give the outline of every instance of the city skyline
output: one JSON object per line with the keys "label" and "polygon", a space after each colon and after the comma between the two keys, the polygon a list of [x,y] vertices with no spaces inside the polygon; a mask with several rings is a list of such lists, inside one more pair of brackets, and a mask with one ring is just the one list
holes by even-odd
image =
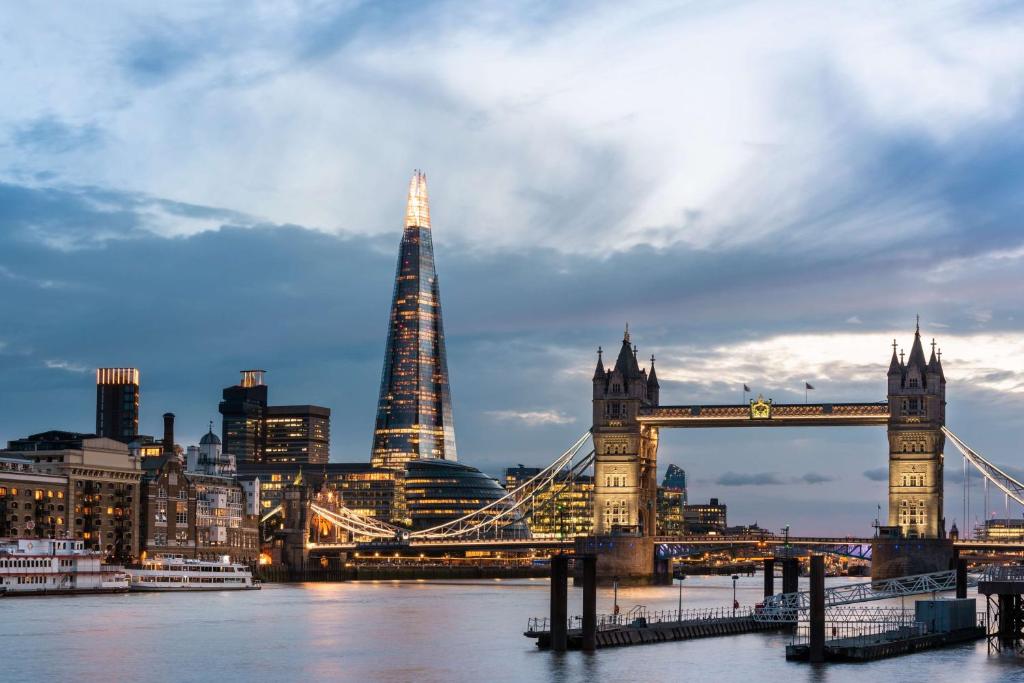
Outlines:
{"label": "city skyline", "polygon": [[[629,22],[608,5],[585,19],[566,11],[529,16],[509,7],[488,18],[449,6],[454,22],[385,24],[368,9],[258,23],[245,12],[220,19],[228,28],[217,49],[204,50],[206,17],[168,15],[173,30],[64,8],[61,17],[84,27],[80,60],[15,7],[2,11],[27,29],[2,50],[11,71],[0,146],[0,314],[13,324],[0,327],[0,377],[3,381],[2,441],[53,428],[92,430],[95,367],[131,366],[142,369],[141,433],[160,434],[160,414],[175,411],[182,440],[196,443],[216,414],[219,392],[241,367],[267,367],[278,401],[332,407],[333,461],[365,461],[375,412],[402,185],[410,167],[430,168],[436,222],[446,227],[435,247],[444,266],[446,330],[462,461],[497,476],[509,463],[546,463],[589,425],[589,390],[596,347],[614,348],[626,321],[643,352],[656,354],[663,403],[739,403],[743,384],[778,401],[802,401],[804,381],[832,400],[882,400],[892,337],[909,352],[916,313],[927,339],[941,337],[949,389],[949,426],[998,462],[1015,465],[1017,435],[1024,426],[1024,322],[1016,292],[1024,272],[1024,246],[1019,235],[1019,101],[997,94],[1018,91],[1022,60],[1011,26],[1021,18],[1012,10],[894,8],[870,22],[846,10],[775,5],[772,22],[800,14],[807,27],[777,38],[762,30],[766,12],[740,6],[688,15],[646,7]],[[741,431],[666,436],[659,455],[659,474],[672,462],[688,470],[692,499],[722,498],[736,521],[787,522],[862,532],[885,497],[886,442],[881,431],[808,433],[793,429],[755,436]],[[59,99],[32,86],[40,68],[70,79]],[[269,49],[281,30],[308,37],[309,51]],[[553,35],[571,31],[576,47],[558,60]],[[35,66],[26,57],[28,35],[50,48]],[[929,86],[919,98],[903,99],[910,78]],[[188,112],[165,105],[200,90]],[[387,59],[397,44],[408,45],[416,59]],[[688,65],[716,63],[713,81]],[[276,103],[272,112],[247,105],[252,97]],[[993,46],[982,56],[960,48],[973,43]],[[824,523],[815,512],[825,502],[836,514]],[[960,463],[947,449],[947,474]],[[482,63],[504,78],[484,79]]]}

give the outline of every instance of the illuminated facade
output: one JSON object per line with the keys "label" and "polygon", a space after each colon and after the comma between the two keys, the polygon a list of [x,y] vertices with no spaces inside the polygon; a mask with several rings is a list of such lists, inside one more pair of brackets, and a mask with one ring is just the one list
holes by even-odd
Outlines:
{"label": "illuminated facade", "polygon": [[98,368],[96,372],[96,432],[98,436],[114,439],[127,443],[133,441],[138,433],[140,393],[139,388],[140,371],[135,368]]}
{"label": "illuminated facade", "polygon": [[677,536],[683,534],[685,529],[683,509],[687,502],[686,476],[685,471],[674,464],[670,464],[663,479],[662,483],[657,492],[657,505],[658,509],[657,522],[657,532],[659,536]]}
{"label": "illuminated facade", "polygon": [[723,533],[727,526],[727,505],[719,503],[719,499],[711,498],[708,504],[683,505],[683,512],[684,523],[686,532],[698,534],[703,533]]}
{"label": "illuminated facade", "polygon": [[890,415],[888,432],[889,446],[889,498],[888,523],[890,527],[899,527],[901,536],[909,538],[940,538],[945,536],[945,522],[943,514],[943,454],[945,437],[941,430],[945,421],[945,380],[940,356],[933,339],[930,359],[926,361],[918,326],[909,356],[906,360],[897,355],[895,339],[888,374],[888,396]]}
{"label": "illuminated facade", "polygon": [[453,461],[457,459],[438,281],[434,264],[426,176],[417,170],[410,183],[404,230],[400,246],[371,457],[374,467],[400,468],[410,461],[429,458]]}
{"label": "illuminated facade", "polygon": [[264,432],[265,436],[264,457],[266,462],[326,463],[329,457],[330,409],[325,407],[310,405],[298,406],[270,406],[266,408],[264,421],[265,425]]}
{"label": "illuminated facade", "polygon": [[[570,479],[561,475],[556,477],[551,486],[533,496],[523,515],[529,527],[532,537],[545,539],[570,538],[580,535],[589,535],[593,527],[593,500],[594,484],[592,476],[580,475]],[[540,468],[518,466],[506,469],[505,487],[508,492],[513,491],[541,472]],[[524,489],[521,496],[529,495],[529,491]]]}
{"label": "illuminated facade", "polygon": [[[497,481],[476,469],[463,464],[435,459],[420,459],[407,462],[405,488],[406,500],[413,530],[421,530],[454,520],[474,512],[502,498],[506,492]],[[503,537],[529,537],[529,530],[521,517],[517,516],[497,532]],[[487,513],[497,517],[505,508],[497,505],[490,508]],[[481,534],[485,537],[495,535],[495,529],[488,528]]]}

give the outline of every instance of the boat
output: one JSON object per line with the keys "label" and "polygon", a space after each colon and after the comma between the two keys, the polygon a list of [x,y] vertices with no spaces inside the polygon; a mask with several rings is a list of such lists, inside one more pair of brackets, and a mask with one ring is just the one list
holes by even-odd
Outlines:
{"label": "boat", "polygon": [[261,588],[260,580],[253,578],[251,569],[244,564],[231,562],[227,556],[218,561],[201,560],[185,558],[180,555],[165,555],[155,556],[127,569],[130,579],[130,590],[142,592],[173,592],[229,590],[257,590]]}
{"label": "boat", "polygon": [[7,596],[127,592],[129,588],[129,578],[123,567],[103,564],[104,553],[86,549],[83,541],[54,539],[0,539],[0,595]]}

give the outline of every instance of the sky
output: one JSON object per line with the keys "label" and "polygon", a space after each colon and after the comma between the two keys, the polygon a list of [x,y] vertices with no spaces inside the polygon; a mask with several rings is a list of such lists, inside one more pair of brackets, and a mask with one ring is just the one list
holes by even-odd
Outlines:
{"label": "sky", "polygon": [[[817,401],[883,400],[892,341],[909,350],[917,314],[925,340],[943,349],[950,428],[989,459],[1011,468],[1024,466],[1024,303],[1024,7],[1008,2],[789,2],[367,2],[175,3],[160,10],[134,3],[4,4],[0,9],[0,412],[0,441],[54,428],[89,431],[94,427],[94,367],[131,365],[142,369],[142,432],[159,435],[161,413],[176,412],[178,440],[193,444],[217,415],[220,392],[244,367],[266,367],[272,403],[315,403],[332,408],[332,461],[368,461],[407,182],[416,167],[428,176],[460,459],[497,477],[506,465],[548,463],[589,427],[591,383],[598,345],[616,350],[627,322],[642,359],[656,355],[663,404],[739,402],[743,383],[777,402],[802,401],[804,381]],[[658,473],[673,462],[688,470],[691,501],[717,497],[730,506],[730,521],[803,532],[864,534],[886,499],[884,429],[664,431]],[[947,519],[963,526],[961,457],[947,450]]]}

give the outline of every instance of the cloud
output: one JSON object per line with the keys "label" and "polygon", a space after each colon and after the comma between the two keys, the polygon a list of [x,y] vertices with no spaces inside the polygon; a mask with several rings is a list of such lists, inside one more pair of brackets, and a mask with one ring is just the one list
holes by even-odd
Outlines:
{"label": "cloud", "polygon": [[780,485],[786,482],[776,474],[771,472],[751,473],[740,473],[729,471],[717,477],[715,483],[721,486],[753,486]]}
{"label": "cloud", "polygon": [[845,322],[849,324],[859,325],[864,323],[859,316],[852,316],[847,318]]}
{"label": "cloud", "polygon": [[44,363],[45,367],[49,369],[55,369],[75,373],[87,373],[91,369],[82,365],[63,360],[45,360]]}
{"label": "cloud", "polygon": [[[117,187],[196,204],[229,206],[276,224],[295,223],[346,234],[387,234],[400,214],[401,185],[413,166],[429,170],[438,226],[483,249],[531,244],[591,254],[681,243],[704,249],[781,243],[805,254],[823,250],[872,253],[890,236],[938,238],[968,224],[981,235],[1004,220],[1021,175],[1015,139],[1021,104],[1018,10],[1001,9],[1001,20],[973,4],[896,6],[880,3],[867,12],[808,1],[667,8],[660,2],[563,4],[555,8],[526,4],[427,2],[393,8],[366,2],[335,6],[232,8],[180,4],[151,12],[64,6],[46,18],[25,8],[4,7],[4,20],[20,30],[0,47],[9,106],[0,115],[0,138],[45,147],[60,155],[20,152],[1,171],[11,180],[55,174],[64,182]],[[76,26],[85,40],[69,41],[50,22]],[[979,196],[996,211],[972,209]],[[217,229],[199,222],[181,229]]]}
{"label": "cloud", "polygon": [[819,484],[834,481],[837,477],[816,472],[807,472],[799,478],[799,481],[810,484]]}
{"label": "cloud", "polygon": [[888,482],[889,478],[889,471],[888,467],[880,467],[878,468],[870,469],[863,472],[863,476],[872,481],[881,482]]}
{"label": "cloud", "polygon": [[576,418],[555,410],[533,411],[493,410],[484,412],[485,414],[499,420],[506,421],[517,421],[530,426],[571,424],[576,421]]}

